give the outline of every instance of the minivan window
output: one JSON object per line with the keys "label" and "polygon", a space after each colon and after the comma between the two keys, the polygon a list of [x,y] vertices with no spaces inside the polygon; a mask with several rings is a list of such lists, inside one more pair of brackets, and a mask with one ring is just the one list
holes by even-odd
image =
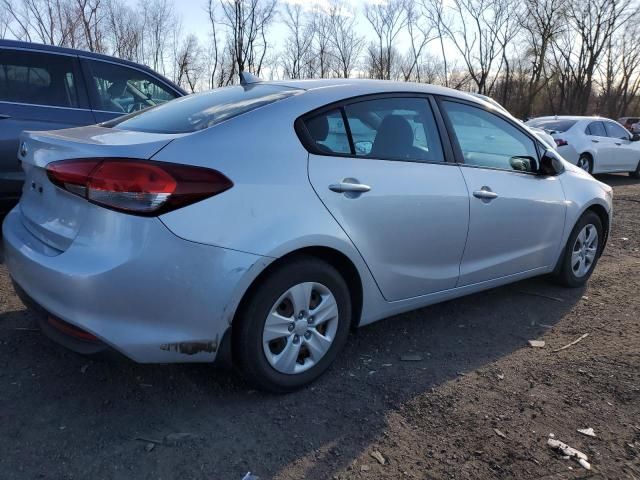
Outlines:
{"label": "minivan window", "polygon": [[114,127],[120,129],[159,133],[186,133],[206,129],[223,121],[244,113],[302,92],[302,90],[275,85],[261,84],[227,87],[193,95],[186,96],[145,111],[104,123],[103,126]]}
{"label": "minivan window", "polygon": [[62,55],[49,55],[40,53],[23,51],[16,51],[0,49],[0,101],[12,102],[48,106],[71,107],[80,107],[76,87],[76,72],[74,66],[74,58]]}
{"label": "minivan window", "polygon": [[164,103],[177,97],[178,95],[153,77],[135,69],[126,67],[109,62],[96,61],[84,59],[83,61],[89,68],[91,80],[90,92],[94,109],[122,114],[135,112]]}

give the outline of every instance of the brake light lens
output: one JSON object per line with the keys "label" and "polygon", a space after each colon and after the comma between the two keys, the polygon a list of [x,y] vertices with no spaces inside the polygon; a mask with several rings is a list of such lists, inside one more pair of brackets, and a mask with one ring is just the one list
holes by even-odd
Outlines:
{"label": "brake light lens", "polygon": [[559,146],[564,146],[568,145],[568,142],[566,140],[562,139],[554,139],[556,144],[556,146],[561,147]]}
{"label": "brake light lens", "polygon": [[136,215],[155,216],[180,208],[224,192],[233,186],[232,182],[220,172],[207,168],[144,160],[121,158],[95,158],[66,160],[50,163],[46,168],[48,177],[52,183],[61,188],[86,199],[93,203],[115,210]]}

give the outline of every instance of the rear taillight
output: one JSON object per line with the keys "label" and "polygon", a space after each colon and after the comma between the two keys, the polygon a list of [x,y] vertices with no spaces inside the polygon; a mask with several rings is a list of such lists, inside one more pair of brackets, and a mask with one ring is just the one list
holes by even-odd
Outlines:
{"label": "rear taillight", "polygon": [[213,196],[231,188],[233,184],[228,178],[218,171],[206,168],[143,160],[120,158],[95,158],[66,160],[50,163],[46,168],[50,181],[59,187],[99,205],[116,210],[137,215],[154,216],[171,211]]}
{"label": "rear taillight", "polygon": [[564,146],[568,145],[568,142],[566,140],[562,139],[554,139],[556,144],[556,146],[561,147],[559,146]]}

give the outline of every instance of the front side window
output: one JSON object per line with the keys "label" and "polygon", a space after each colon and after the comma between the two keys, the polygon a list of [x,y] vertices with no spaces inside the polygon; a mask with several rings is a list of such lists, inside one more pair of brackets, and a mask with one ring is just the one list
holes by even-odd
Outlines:
{"label": "front side window", "polygon": [[428,101],[421,98],[384,98],[349,104],[344,107],[352,137],[356,156],[395,160],[437,162],[444,162],[444,156],[435,120]]}
{"label": "front side window", "polygon": [[599,121],[594,121],[596,122],[591,122],[588,126],[586,130],[586,134],[590,136],[606,137],[607,135],[605,128],[603,123]]}
{"label": "front side window", "polygon": [[538,154],[534,141],[517,128],[505,120],[483,109],[451,101],[444,101],[442,103],[451,123],[463,156],[465,164],[483,167],[510,170],[533,172],[538,158]]}
{"label": "front side window", "polygon": [[628,140],[629,136],[628,132],[621,126],[615,123],[611,122],[605,122],[606,132],[607,130],[607,136],[618,139]]}
{"label": "front side window", "polygon": [[0,50],[0,101],[4,101],[37,105],[67,107],[79,107],[75,78],[76,73],[73,58],[61,55],[49,55],[40,53],[21,51]]}
{"label": "front side window", "polygon": [[140,71],[107,62],[84,60],[89,68],[91,79],[93,109],[123,114],[135,112],[164,103],[177,97],[177,94],[152,77]]}

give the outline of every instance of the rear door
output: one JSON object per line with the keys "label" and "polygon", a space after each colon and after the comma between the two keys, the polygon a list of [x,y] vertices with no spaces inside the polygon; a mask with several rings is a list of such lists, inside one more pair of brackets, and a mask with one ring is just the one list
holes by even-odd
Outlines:
{"label": "rear door", "polygon": [[84,88],[77,57],[57,54],[5,48],[0,48],[0,195],[18,197],[24,179],[24,175],[17,158],[19,134],[25,130],[50,130],[90,124],[95,122],[92,112],[88,108],[87,94]]}
{"label": "rear door", "polygon": [[469,207],[468,192],[459,167],[447,161],[432,107],[428,98],[395,96],[382,96],[374,98],[361,99],[320,112],[306,119],[307,141],[311,153],[309,157],[309,178],[317,194],[362,254],[385,298],[391,302],[456,287],[467,232]]}
{"label": "rear door", "polygon": [[557,258],[565,222],[565,197],[558,177],[534,174],[539,155],[536,142],[529,134],[506,118],[474,105],[452,99],[440,101],[441,109],[448,119],[461,169],[470,193],[470,217],[468,238],[460,269],[459,287],[553,266]]}
{"label": "rear door", "polygon": [[123,115],[136,112],[171,100],[182,95],[165,83],[141,70],[107,61],[82,58],[81,60],[87,81],[91,104],[98,122],[107,121]]}

